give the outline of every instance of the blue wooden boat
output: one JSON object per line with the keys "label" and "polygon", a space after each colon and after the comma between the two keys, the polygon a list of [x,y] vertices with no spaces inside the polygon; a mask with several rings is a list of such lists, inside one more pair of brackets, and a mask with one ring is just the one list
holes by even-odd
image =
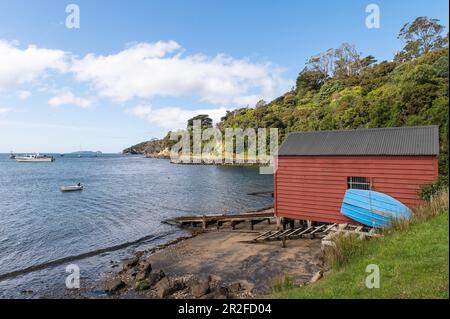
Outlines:
{"label": "blue wooden boat", "polygon": [[411,210],[399,201],[388,195],[376,191],[353,189],[348,189],[345,194],[341,209],[341,213],[349,218],[354,220],[362,224],[372,227],[382,228],[390,225],[393,219],[409,219],[411,216]]}

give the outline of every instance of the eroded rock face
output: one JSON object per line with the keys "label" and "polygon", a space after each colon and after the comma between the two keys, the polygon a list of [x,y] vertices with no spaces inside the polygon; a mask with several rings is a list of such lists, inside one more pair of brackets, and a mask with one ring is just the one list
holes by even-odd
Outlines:
{"label": "eroded rock face", "polygon": [[136,280],[139,281],[146,279],[151,273],[152,269],[152,268],[150,263],[146,261],[140,265],[139,271],[136,275]]}
{"label": "eroded rock face", "polygon": [[210,291],[210,287],[211,277],[209,276],[207,277],[201,278],[190,283],[190,289],[191,293],[195,298],[199,298],[209,293]]}
{"label": "eroded rock face", "polygon": [[155,271],[151,273],[150,274],[148,277],[149,282],[151,286],[153,286],[159,282],[162,278],[166,277],[166,276],[163,270],[158,270],[160,271]]}
{"label": "eroded rock face", "polygon": [[124,261],[123,264],[123,269],[126,270],[127,270],[136,266],[139,262],[139,257],[135,256],[136,257],[133,257]]}
{"label": "eroded rock face", "polygon": [[171,280],[167,277],[163,277],[154,287],[157,293],[158,298],[165,298],[174,293],[185,288],[186,287],[184,283],[178,280]]}
{"label": "eroded rock face", "polygon": [[242,290],[242,286],[240,282],[236,282],[231,284],[228,286],[228,288],[231,293],[237,293]]}
{"label": "eroded rock face", "polygon": [[221,286],[212,291],[212,292],[201,297],[201,299],[229,299],[231,296],[227,287],[225,287]]}
{"label": "eroded rock face", "polygon": [[107,283],[106,282],[105,291],[109,293],[114,293],[125,287],[125,283],[119,278],[117,278]]}
{"label": "eroded rock face", "polygon": [[171,292],[171,284],[170,280],[166,277],[164,277],[156,284],[154,288],[156,289],[158,297],[160,298],[164,298],[168,296]]}

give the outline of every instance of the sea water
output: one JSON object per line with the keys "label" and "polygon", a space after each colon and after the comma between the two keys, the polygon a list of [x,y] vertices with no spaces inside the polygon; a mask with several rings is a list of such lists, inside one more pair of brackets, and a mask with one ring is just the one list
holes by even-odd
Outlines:
{"label": "sea water", "polygon": [[[161,219],[192,214],[235,213],[271,205],[273,198],[253,196],[248,193],[273,189],[273,176],[259,174],[258,168],[226,166],[188,165],[171,164],[168,160],[145,158],[141,156],[103,155],[97,157],[57,156],[54,163],[19,163],[8,158],[8,154],[0,154],[0,297],[32,297],[49,296],[56,291],[65,290],[66,267],[69,263],[79,265],[82,282],[95,282],[104,272],[113,271],[120,259],[137,250],[151,247],[172,240],[187,233],[173,226],[162,224]],[[85,189],[81,192],[61,193],[60,186],[82,183]]]}

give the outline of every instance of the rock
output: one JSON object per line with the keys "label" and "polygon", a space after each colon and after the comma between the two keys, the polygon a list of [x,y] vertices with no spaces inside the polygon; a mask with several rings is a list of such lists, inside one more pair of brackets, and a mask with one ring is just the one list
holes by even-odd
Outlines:
{"label": "rock", "polygon": [[162,299],[167,297],[175,292],[176,292],[185,288],[185,284],[178,280],[174,281],[171,280],[167,277],[163,277],[154,287],[156,290],[158,297]]}
{"label": "rock", "polygon": [[146,279],[151,272],[152,270],[151,264],[148,262],[143,262],[145,263],[141,264],[140,269],[136,276],[136,280],[140,281],[141,280]]}
{"label": "rock", "polygon": [[240,282],[236,282],[231,284],[228,286],[229,291],[233,293],[236,293],[242,290],[242,287]]}
{"label": "rock", "polygon": [[168,296],[171,292],[171,284],[170,280],[166,277],[164,277],[156,284],[154,288],[156,289],[158,297],[160,298],[164,298]]}
{"label": "rock", "polygon": [[180,280],[176,280],[172,282],[172,289],[173,289],[172,293],[182,290],[186,288],[186,286],[184,282]]}
{"label": "rock", "polygon": [[210,292],[210,285],[211,277],[207,276],[209,277],[202,278],[198,280],[196,280],[191,283],[190,290],[193,296],[197,298],[199,298]]}
{"label": "rock", "polygon": [[323,276],[323,271],[321,270],[317,272],[311,279],[309,283],[314,283],[321,279]]}
{"label": "rock", "polygon": [[135,288],[137,291],[141,291],[150,289],[150,283],[146,280],[141,280],[137,282]]}
{"label": "rock", "polygon": [[123,269],[126,270],[136,266],[137,265],[139,261],[139,257],[135,256],[135,257],[128,259],[123,262]]}
{"label": "rock", "polygon": [[157,283],[163,278],[165,277],[165,272],[164,274],[163,270],[159,270],[151,273],[150,274],[148,279],[151,286],[153,286]]}
{"label": "rock", "polygon": [[229,290],[225,287],[219,287],[212,292],[208,294],[201,297],[201,299],[227,299],[230,297]]}
{"label": "rock", "polygon": [[119,278],[117,278],[113,280],[106,283],[106,285],[105,289],[108,293],[112,293],[116,292],[121,289],[125,287],[125,283]]}
{"label": "rock", "polygon": [[146,274],[150,274],[152,270],[152,267],[150,262],[146,261],[145,262],[141,264],[141,271],[145,272]]}
{"label": "rock", "polygon": [[126,274],[131,277],[136,277],[138,273],[138,270],[135,266],[134,268],[131,268],[127,270]]}
{"label": "rock", "polygon": [[142,272],[139,272],[137,273],[135,278],[137,282],[145,280],[147,275],[145,274],[147,273],[140,271]]}

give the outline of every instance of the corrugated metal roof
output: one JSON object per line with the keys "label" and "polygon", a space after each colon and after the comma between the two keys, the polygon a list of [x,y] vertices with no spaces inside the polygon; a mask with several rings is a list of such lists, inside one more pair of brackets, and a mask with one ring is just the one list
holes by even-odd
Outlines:
{"label": "corrugated metal roof", "polygon": [[419,126],[417,127],[379,128],[373,129],[362,129],[343,131],[323,131],[290,133],[280,147],[278,153],[279,156],[296,155],[400,155],[439,155],[439,131],[438,126]]}

